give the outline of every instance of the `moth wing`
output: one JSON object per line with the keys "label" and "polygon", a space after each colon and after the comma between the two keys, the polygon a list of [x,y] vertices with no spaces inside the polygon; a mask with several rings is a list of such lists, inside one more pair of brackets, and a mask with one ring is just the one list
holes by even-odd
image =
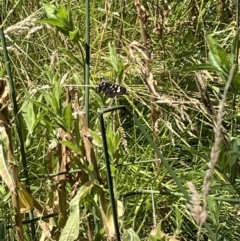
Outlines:
{"label": "moth wing", "polygon": [[100,81],[98,88],[98,92],[100,93],[104,93],[107,97],[112,98],[122,95],[126,93],[126,88],[114,83],[111,83],[107,81],[106,80],[103,76],[102,78],[101,76]]}
{"label": "moth wing", "polygon": [[116,91],[115,90],[115,89],[109,87],[105,92],[104,92],[107,97],[112,98],[116,97],[117,95]]}
{"label": "moth wing", "polygon": [[98,88],[98,92],[102,93],[106,93],[105,92],[109,87],[110,83],[108,82],[106,82],[106,80],[102,78],[100,83],[99,84]]}
{"label": "moth wing", "polygon": [[121,86],[118,86],[117,91],[117,93],[116,91],[117,95],[124,95],[126,92],[126,88]]}

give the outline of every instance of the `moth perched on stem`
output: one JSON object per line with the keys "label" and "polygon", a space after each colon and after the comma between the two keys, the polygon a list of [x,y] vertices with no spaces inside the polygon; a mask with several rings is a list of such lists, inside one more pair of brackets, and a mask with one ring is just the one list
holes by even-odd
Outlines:
{"label": "moth perched on stem", "polygon": [[110,98],[115,98],[113,97],[124,95],[126,92],[126,88],[115,83],[108,82],[105,78],[101,78],[100,81],[98,88],[98,92],[101,93],[105,94],[106,96]]}

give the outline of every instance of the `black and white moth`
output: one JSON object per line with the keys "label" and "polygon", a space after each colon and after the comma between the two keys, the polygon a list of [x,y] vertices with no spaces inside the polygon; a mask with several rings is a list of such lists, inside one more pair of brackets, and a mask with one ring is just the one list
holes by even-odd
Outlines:
{"label": "black and white moth", "polygon": [[105,94],[107,97],[112,98],[116,97],[117,96],[124,95],[126,92],[126,88],[115,83],[108,82],[105,78],[102,77],[100,80],[100,82],[98,88],[98,92],[101,93]]}

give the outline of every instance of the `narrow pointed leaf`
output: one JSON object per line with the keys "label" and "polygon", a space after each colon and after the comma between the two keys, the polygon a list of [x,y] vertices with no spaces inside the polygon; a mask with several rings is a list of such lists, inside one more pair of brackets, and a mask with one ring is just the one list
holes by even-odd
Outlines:
{"label": "narrow pointed leaf", "polygon": [[79,150],[77,146],[75,146],[72,142],[68,141],[59,141],[60,144],[61,142],[61,144],[66,146],[70,149],[76,153],[82,154],[81,153],[81,151]]}
{"label": "narrow pointed leaf", "polygon": [[209,35],[207,35],[207,39],[209,46],[209,58],[212,65],[218,69],[218,70],[227,75],[230,70],[231,66],[230,64],[230,60],[225,50],[216,42],[214,38]]}
{"label": "narrow pointed leaf", "polygon": [[214,72],[219,72],[219,70],[217,68],[210,64],[201,64],[197,65],[191,66],[187,68],[181,70],[181,72],[188,72],[199,71],[206,70]]}
{"label": "narrow pointed leaf", "polygon": [[232,43],[231,54],[231,62],[232,64],[236,63],[237,57],[238,57],[237,54],[239,37],[240,31],[240,27],[239,27],[235,35]]}
{"label": "narrow pointed leaf", "polygon": [[73,122],[72,113],[71,104],[70,104],[65,107],[63,112],[64,122],[66,125],[67,130],[70,132],[73,126]]}
{"label": "narrow pointed leaf", "polygon": [[67,55],[70,59],[76,63],[81,65],[83,68],[84,65],[83,64],[78,58],[74,56],[72,52],[66,49],[62,48],[60,48],[61,51]]}
{"label": "narrow pointed leaf", "polygon": [[110,41],[108,45],[109,47],[109,51],[110,57],[109,61],[112,66],[117,73],[118,73],[118,61],[116,49],[115,45],[110,43]]}
{"label": "narrow pointed leaf", "polygon": [[46,19],[36,20],[36,23],[42,23],[51,25],[56,27],[63,28],[65,27],[65,25],[63,21],[58,19],[52,18],[48,18]]}
{"label": "narrow pointed leaf", "polygon": [[58,9],[57,16],[58,18],[64,21],[68,21],[68,16],[66,8],[62,5],[61,6],[60,5]]}

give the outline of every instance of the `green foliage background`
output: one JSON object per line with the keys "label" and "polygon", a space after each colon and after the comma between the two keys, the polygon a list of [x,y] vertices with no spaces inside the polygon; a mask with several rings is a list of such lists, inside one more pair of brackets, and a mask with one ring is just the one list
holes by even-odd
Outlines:
{"label": "green foliage background", "polygon": [[[134,1],[100,1],[92,0],[90,4],[91,67],[90,72],[89,127],[95,143],[94,148],[103,180],[106,175],[97,111],[100,107],[124,104],[136,114],[150,134],[155,135],[160,150],[186,189],[188,180],[193,182],[201,193],[203,180],[210,158],[211,147],[214,141],[214,126],[218,104],[229,72],[220,72],[225,66],[216,67],[209,59],[209,48],[205,33],[210,34],[218,42],[213,44],[226,51],[227,56],[232,57],[231,50],[237,27],[237,1],[218,1],[214,0],[192,1],[169,1],[153,0],[141,2],[148,14],[147,29],[151,43],[147,46],[143,46],[141,31]],[[50,144],[54,142],[59,143],[57,128],[71,132],[76,124],[72,114],[74,102],[68,106],[65,94],[73,89],[78,92],[78,100],[83,106],[84,92],[84,79],[85,13],[85,2],[75,1],[55,1],[53,5],[39,1],[29,1],[7,2],[4,26],[17,96],[19,108],[22,112],[24,126],[23,130],[29,174],[34,179],[30,182],[33,197],[43,206],[49,204],[54,183],[49,182],[47,178],[39,178],[44,174],[48,174],[48,153]],[[176,184],[164,167],[156,168],[154,152],[132,120],[120,112],[106,117],[108,142],[116,195],[119,200],[124,196],[124,218],[121,222],[121,227],[130,233],[123,239],[128,240],[135,231],[134,240],[160,240],[159,234],[154,238],[149,236],[154,228],[180,240],[196,240],[198,229],[188,209],[186,201]],[[240,235],[238,210],[239,188],[239,127],[238,80],[237,77],[228,94],[223,126],[224,141],[220,149],[220,155],[213,177],[210,195],[208,201],[209,209],[208,224],[215,235],[215,240],[239,240]],[[78,208],[88,211],[90,216],[96,219],[92,229],[95,240],[106,239],[102,234],[103,225],[100,219],[100,209],[89,186],[81,192]],[[96,88],[101,76],[125,86],[128,92],[127,96],[110,100],[96,92]],[[147,48],[152,54],[151,64],[153,77],[156,82],[158,97],[152,102],[144,74],[144,56],[141,52]],[[0,192],[2,198],[0,214],[12,224],[10,194],[2,185]],[[74,141],[65,143],[71,150],[83,157],[80,136],[74,133]],[[89,239],[86,224],[87,216],[81,215],[79,223],[79,240]],[[19,166],[19,177],[23,178],[22,166],[17,135],[14,138],[15,158]],[[84,173],[89,174],[89,170],[82,166],[80,160],[72,159],[71,169],[81,169]],[[157,127],[152,127],[151,101],[157,113]],[[72,183],[67,183],[68,203],[72,201]],[[207,231],[203,228],[200,240],[212,239]],[[53,157],[51,162],[54,171],[57,164],[57,158]],[[26,240],[30,240],[29,228],[25,227]],[[102,186],[108,201],[108,189]],[[4,62],[0,61],[0,67],[4,70]],[[37,228],[37,235],[41,234],[41,229]],[[57,218],[53,224],[58,227]],[[95,213],[90,209],[95,205]],[[9,230],[9,236],[13,235],[13,231]],[[53,235],[53,239],[59,239]]]}

